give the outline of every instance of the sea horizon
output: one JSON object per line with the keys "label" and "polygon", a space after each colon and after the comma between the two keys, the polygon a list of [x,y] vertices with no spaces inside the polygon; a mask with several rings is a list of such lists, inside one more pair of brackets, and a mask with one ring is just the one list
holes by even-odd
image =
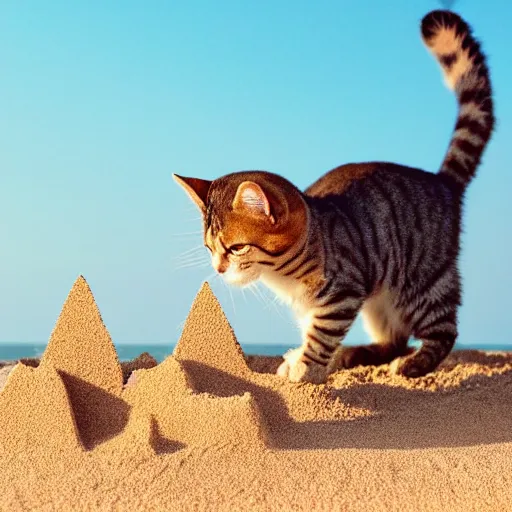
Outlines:
{"label": "sea horizon", "polygon": [[[114,344],[120,361],[125,361],[133,359],[142,353],[147,352],[153,356],[159,363],[174,351],[176,344],[140,342],[118,342]],[[24,358],[40,358],[48,344],[44,342],[25,342],[0,342],[0,361],[12,361]],[[240,343],[245,355],[252,355],[280,356],[288,350],[297,347],[297,344],[281,344],[245,342]],[[512,351],[512,344],[478,343],[467,344],[463,343],[456,343],[454,350],[510,351]],[[417,346],[418,342],[410,342],[411,346]],[[346,343],[347,346],[354,345]]]}

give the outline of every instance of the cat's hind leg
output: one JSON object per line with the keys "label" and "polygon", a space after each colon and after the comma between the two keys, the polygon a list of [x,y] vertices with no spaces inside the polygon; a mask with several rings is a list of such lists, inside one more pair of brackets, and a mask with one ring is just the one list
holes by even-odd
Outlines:
{"label": "cat's hind leg", "polygon": [[411,327],[412,336],[422,342],[421,347],[409,356],[398,359],[392,366],[393,372],[409,377],[419,377],[435,370],[450,352],[455,343],[457,336],[457,313],[460,302],[460,279],[456,269],[452,268],[437,277],[429,290],[418,295],[422,299],[410,302],[420,305],[407,314]]}
{"label": "cat's hind leg", "polygon": [[438,310],[433,306],[426,318],[418,323],[413,333],[414,337],[420,340],[423,343],[419,349],[406,357],[398,358],[392,365],[392,372],[409,377],[420,377],[435,370],[450,352],[457,338],[457,318],[456,311],[452,308],[440,308],[438,304]]}

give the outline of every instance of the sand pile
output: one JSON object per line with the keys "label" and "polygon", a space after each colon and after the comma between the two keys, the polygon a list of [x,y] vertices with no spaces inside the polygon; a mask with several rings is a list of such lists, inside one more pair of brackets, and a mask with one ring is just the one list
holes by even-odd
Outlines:
{"label": "sand pile", "polygon": [[[205,282],[193,303],[178,344],[174,352],[174,356],[185,363],[188,361],[209,366],[228,374],[247,378],[250,372],[246,364],[243,352],[235,337],[234,333],[209,285]],[[207,385],[204,376],[198,373],[194,377],[194,385],[199,388],[203,388]]]}
{"label": "sand pile", "polygon": [[148,353],[122,368],[112,342],[86,281],[80,276],[68,296],[40,364],[28,361],[0,369],[0,379],[8,380],[0,394],[0,510],[52,509],[130,510],[508,510],[512,499],[512,355],[504,353],[455,352],[436,373],[415,380],[391,375],[388,366],[360,368],[333,374],[326,385],[292,384],[272,374],[281,358],[257,357],[246,358],[209,285],[204,284],[194,302],[174,354],[158,365]]}
{"label": "sand pile", "polygon": [[252,397],[247,392],[242,396],[216,397],[205,394],[193,394],[187,375],[179,361],[171,356],[154,369],[148,370],[137,370],[134,375],[135,381],[128,386],[123,395],[124,399],[135,409],[144,411],[155,420],[158,427],[158,439],[154,447],[158,453],[168,452],[169,448],[177,445],[200,446],[239,444],[244,445],[248,448],[263,447],[265,436],[263,422]]}
{"label": "sand pile", "polygon": [[80,434],[84,446],[90,448],[113,435],[121,432],[127,420],[128,409],[123,401],[119,399],[122,389],[123,381],[121,368],[114,345],[104,324],[90,289],[84,278],[80,276],[75,283],[65,303],[40,363],[40,367],[57,369],[66,387]]}
{"label": "sand pile", "polygon": [[0,416],[0,446],[8,453],[12,455],[21,453],[34,452],[39,456],[60,456],[82,449],[74,417],[65,386],[55,369],[48,367],[35,369],[18,363],[9,376],[7,384],[0,396],[0,408],[3,412]]}
{"label": "sand pile", "polygon": [[[89,450],[124,433],[132,440],[140,426],[140,438],[158,452],[168,452],[178,446],[221,444],[244,444],[251,447],[264,446],[264,425],[254,401],[249,392],[240,396],[218,397],[203,393],[197,394],[178,358],[171,356],[155,367],[153,357],[144,354],[125,367],[126,371],[135,367],[123,392],[123,373],[111,338],[102,320],[91,291],[83,277],[79,277],[69,294],[39,365],[35,370],[21,363],[14,368],[0,397],[15,403],[12,396],[20,398],[29,391],[19,383],[31,382],[31,375],[39,377],[33,381],[36,391],[30,405],[29,417],[42,421],[48,415],[53,423],[55,417],[46,409],[36,410],[40,393],[62,397],[53,404],[56,412],[72,419],[84,448]],[[199,361],[207,361],[207,345],[215,339],[226,341],[226,355],[215,344],[213,363],[218,367],[247,376],[250,372],[245,363],[242,351],[217,301],[208,286],[204,285],[193,305],[190,318],[175,352],[193,356],[197,344]],[[201,321],[205,313],[214,334],[214,338]],[[198,326],[198,338],[192,337],[195,320]],[[16,423],[22,439],[24,421]],[[144,365],[151,369],[139,369]],[[42,404],[47,407],[48,399]]]}

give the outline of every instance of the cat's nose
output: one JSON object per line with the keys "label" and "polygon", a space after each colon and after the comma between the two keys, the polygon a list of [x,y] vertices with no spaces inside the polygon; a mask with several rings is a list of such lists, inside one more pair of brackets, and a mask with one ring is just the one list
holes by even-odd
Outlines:
{"label": "cat's nose", "polygon": [[226,271],[228,266],[225,261],[224,261],[219,257],[216,255],[212,258],[212,262],[214,269],[218,272],[216,273],[222,274]]}

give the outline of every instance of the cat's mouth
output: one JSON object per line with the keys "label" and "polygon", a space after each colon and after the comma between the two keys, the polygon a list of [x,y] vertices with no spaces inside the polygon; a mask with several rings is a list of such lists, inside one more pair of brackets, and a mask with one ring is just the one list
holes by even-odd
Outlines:
{"label": "cat's mouth", "polygon": [[259,272],[252,268],[241,270],[232,267],[231,265],[222,275],[226,282],[232,285],[243,287],[255,281],[259,278]]}

